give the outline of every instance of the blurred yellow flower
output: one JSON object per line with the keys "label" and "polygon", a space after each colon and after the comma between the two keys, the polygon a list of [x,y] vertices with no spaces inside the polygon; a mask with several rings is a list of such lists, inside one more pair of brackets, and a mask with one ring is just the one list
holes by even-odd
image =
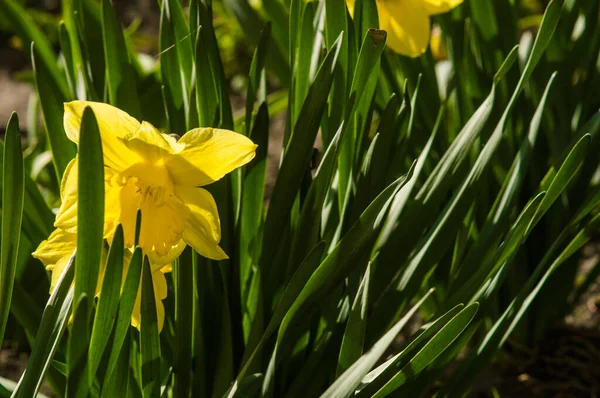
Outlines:
{"label": "blurred yellow flower", "polygon": [[[87,106],[91,107],[97,119],[102,142],[105,168],[105,238],[110,239],[117,223],[121,223],[124,229],[125,247],[134,246],[136,216],[137,210],[141,208],[142,220],[139,244],[152,263],[159,268],[172,262],[188,244],[205,257],[217,260],[228,258],[219,246],[220,236],[220,222],[216,204],[211,194],[200,186],[214,182],[235,169],[247,163],[254,157],[256,145],[246,137],[232,131],[208,128],[199,128],[189,131],[179,140],[161,133],[148,122],[139,122],[128,114],[110,105],[84,101],[73,101],[65,105],[64,125],[68,138],[78,144],[83,109]],[[58,214],[55,226],[71,233],[76,227],[77,199],[77,167],[68,167],[63,178],[63,202]]]}
{"label": "blurred yellow flower", "polygon": [[[378,12],[379,22],[379,28],[386,31],[388,35],[386,43],[394,52],[411,57],[417,57],[423,54],[427,48],[430,35],[430,16],[446,12],[461,4],[464,0],[376,0]],[[348,7],[352,14],[355,0],[346,0]]]}

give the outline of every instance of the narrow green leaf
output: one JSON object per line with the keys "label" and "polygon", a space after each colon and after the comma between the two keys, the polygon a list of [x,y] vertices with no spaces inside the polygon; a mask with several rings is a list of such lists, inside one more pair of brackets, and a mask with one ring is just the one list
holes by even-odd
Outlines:
{"label": "narrow green leaf", "polygon": [[108,254],[99,298],[97,304],[91,337],[88,362],[89,372],[89,380],[93,381],[97,370],[106,347],[116,319],[123,274],[124,251],[123,230],[121,224],[117,224]]}
{"label": "narrow green leaf", "polygon": [[117,364],[122,347],[127,336],[132,314],[140,283],[142,271],[142,253],[141,248],[137,247],[134,252],[127,269],[127,273],[119,301],[114,337],[108,362],[106,369],[106,380],[109,380]]}
{"label": "narrow green leaf", "polygon": [[17,387],[13,393],[13,397],[20,398],[28,398],[35,397],[44,379],[44,375],[60,342],[61,338],[66,326],[73,301],[73,290],[71,286],[74,276],[75,267],[74,265],[75,257],[73,256],[68,262],[63,271],[56,286],[47,303],[45,308],[37,335],[33,345],[31,354],[26,370],[22,376]]}
{"label": "narrow green leaf", "polygon": [[326,297],[345,278],[358,266],[356,259],[363,255],[366,248],[375,236],[382,224],[390,204],[396,195],[412,177],[412,168],[406,176],[401,177],[389,186],[374,200],[351,228],[315,271],[298,296],[282,321],[278,337],[278,346],[282,346],[284,342],[289,343],[287,334],[300,322],[307,322],[310,314],[316,310],[315,304]]}
{"label": "narrow green leaf", "polygon": [[361,383],[357,389],[357,397],[370,397],[395,375],[397,368],[403,368],[408,361],[436,334],[453,318],[465,307],[461,303],[434,321],[423,326],[424,330],[400,352],[364,376]]}
{"label": "narrow green leaf", "polygon": [[194,272],[193,263],[193,249],[188,246],[179,258],[178,262],[173,269],[173,277],[175,284],[175,331],[176,329],[175,353],[173,371],[173,380],[174,396],[189,396],[191,392],[192,356],[193,338],[196,333],[196,329],[194,328],[193,315],[194,298],[193,291],[193,276]]}
{"label": "narrow green leaf", "polygon": [[373,396],[376,397],[383,397],[387,396],[400,387],[408,378],[412,377],[422,371],[456,340],[465,329],[471,322],[478,311],[479,303],[473,303],[465,308],[445,325],[393,378]]}
{"label": "narrow green leaf", "polygon": [[87,366],[87,356],[89,345],[89,335],[88,298],[84,291],[73,307],[73,322],[67,349],[67,382],[66,397],[86,397],[89,384]]}
{"label": "narrow green leaf", "polygon": [[[95,297],[102,255],[104,222],[104,162],[100,134],[97,121],[91,108],[86,106],[83,113],[81,124],[78,161],[78,205],[77,214],[78,220],[77,243],[78,253],[76,262],[75,283],[75,296],[78,302],[80,296],[84,294],[88,297],[86,319],[89,321],[93,302],[92,298]],[[78,311],[74,310],[75,314],[78,315]]]}
{"label": "narrow green leaf", "polygon": [[385,352],[401,330],[408,322],[427,298],[429,297],[433,290],[431,290],[422,298],[408,311],[406,315],[402,318],[374,344],[370,350],[362,356],[331,385],[321,396],[321,398],[343,398],[351,396],[359,385],[364,376],[369,372]]}
{"label": "narrow green leaf", "polygon": [[368,292],[370,280],[370,266],[367,266],[356,295],[347,321],[345,330],[340,349],[337,371],[336,372],[338,376],[348,369],[355,361],[359,359],[363,352],[367,318],[368,300],[369,296]]}
{"label": "narrow green leaf", "polygon": [[[309,164],[314,143],[333,79],[333,73],[336,63],[341,43],[341,35],[335,45],[329,52],[324,60],[310,89],[287,147],[295,149],[285,155],[274,187],[264,228],[264,242],[276,242],[283,233],[288,221],[295,198],[295,194],[300,187],[306,168]],[[276,245],[264,245],[261,257],[261,263],[265,277],[271,277],[272,262],[275,255]]]}
{"label": "narrow green leaf", "polygon": [[76,146],[67,137],[64,132],[63,123],[64,108],[63,104],[67,99],[66,95],[62,92],[57,82],[48,69],[46,63],[42,61],[36,47],[32,44],[31,51],[31,55],[34,72],[36,79],[36,85],[45,121],[45,127],[48,136],[57,178],[60,181],[68,164],[76,155]]}
{"label": "narrow green leaf", "polygon": [[141,111],[135,76],[133,67],[129,59],[129,55],[123,34],[122,28],[120,23],[113,8],[111,0],[102,0],[102,28],[104,49],[106,64],[107,82],[109,98],[111,104],[125,111],[137,119],[141,119]]}
{"label": "narrow green leaf", "polygon": [[6,128],[2,168],[2,222],[0,244],[0,339],[2,342],[10,310],[21,234],[21,224],[23,216],[24,196],[24,169],[18,118],[17,113],[12,113]]}
{"label": "narrow green leaf", "polygon": [[144,397],[156,397],[160,396],[160,345],[154,288],[152,272],[148,258],[144,256],[142,278],[141,310],[140,345],[141,355],[142,377],[141,383]]}
{"label": "narrow green leaf", "polygon": [[250,135],[253,127],[252,122],[253,111],[255,107],[255,101],[259,107],[267,100],[262,96],[266,94],[265,67],[271,36],[271,22],[267,22],[264,27],[261,33],[260,39],[254,53],[250,67],[248,79],[248,85],[246,95],[245,118],[245,130],[247,135]]}

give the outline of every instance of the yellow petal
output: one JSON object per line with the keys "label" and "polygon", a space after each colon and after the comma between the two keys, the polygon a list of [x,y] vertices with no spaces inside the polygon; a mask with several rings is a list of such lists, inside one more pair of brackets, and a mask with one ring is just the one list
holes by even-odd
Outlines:
{"label": "yellow petal", "polygon": [[143,159],[148,162],[155,163],[162,159],[173,151],[171,145],[157,129],[150,123],[143,121],[139,129],[131,134],[127,134],[124,138],[125,145],[131,150],[137,154]]}
{"label": "yellow petal", "polygon": [[197,128],[186,133],[178,142],[184,149],[168,158],[165,163],[175,183],[184,185],[199,186],[206,185],[220,179],[226,174],[247,163],[255,156],[256,145],[248,138],[240,134],[227,130],[207,128]]}
{"label": "yellow petal", "polygon": [[[164,307],[162,300],[167,297],[167,286],[166,279],[163,273],[158,271],[152,273],[152,277],[155,299],[157,314],[158,328],[159,332],[162,331],[165,316]],[[132,314],[131,325],[139,329],[141,324],[141,296],[142,286],[140,285]]]}
{"label": "yellow petal", "polygon": [[51,284],[49,292],[50,292],[50,295],[54,290],[59,281],[60,277],[62,274],[71,257],[67,256],[60,259],[54,266],[52,270],[51,280]]}
{"label": "yellow petal", "polygon": [[69,258],[72,254],[76,247],[76,234],[67,232],[57,228],[51,234],[48,239],[40,243],[37,249],[32,254],[32,256],[41,260],[48,270],[54,269],[57,263],[64,258]]}
{"label": "yellow petal", "polygon": [[346,0],[346,2],[347,8],[349,12],[351,17],[353,18],[354,12],[355,0]]}
{"label": "yellow petal", "polygon": [[420,56],[426,49],[428,44],[430,32],[430,22],[428,14],[424,6],[419,6],[418,0],[377,1],[380,27],[388,33],[386,44],[394,51],[400,54],[412,57]]}
{"label": "yellow petal", "polygon": [[134,134],[141,126],[137,120],[119,109],[110,105],[101,103],[85,101],[73,101],[65,104],[64,123],[64,128],[69,139],[76,143],[79,143],[79,133],[81,126],[81,120],[83,112],[86,106],[91,107],[97,120],[101,138],[105,165],[119,171],[125,169],[140,160],[138,155],[128,149],[123,140],[126,136]]}
{"label": "yellow petal", "polygon": [[78,155],[67,165],[61,184],[61,189],[60,193],[61,197],[61,205],[55,220],[54,226],[65,230],[74,233],[76,232],[77,222],[77,197],[78,175]]}
{"label": "yellow petal", "polygon": [[461,4],[462,4],[463,0],[409,0],[419,4],[424,7],[426,11],[429,15],[433,15],[446,12],[452,9]]}
{"label": "yellow petal", "polygon": [[221,235],[220,223],[217,206],[211,194],[205,189],[194,187],[175,185],[175,193],[180,200],[184,203],[191,213],[188,217],[186,226],[183,235],[185,242],[191,246],[200,254],[205,257],[216,260],[220,260],[228,258],[224,251],[218,245]]}
{"label": "yellow petal", "polygon": [[[186,245],[185,241],[181,240],[177,245],[173,246],[167,254],[163,256],[159,255],[156,251],[152,251],[147,254],[150,261],[153,266],[156,265],[162,270],[164,268],[165,270],[161,272],[170,272],[170,265],[175,259],[179,257],[183,250],[185,249]],[[155,270],[153,267],[153,271]]]}

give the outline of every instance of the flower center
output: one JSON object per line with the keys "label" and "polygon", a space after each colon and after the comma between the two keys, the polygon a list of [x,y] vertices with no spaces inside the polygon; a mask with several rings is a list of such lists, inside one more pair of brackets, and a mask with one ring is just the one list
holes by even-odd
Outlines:
{"label": "flower center", "polygon": [[139,239],[139,244],[146,254],[155,251],[158,256],[166,256],[172,248],[180,243],[190,210],[173,193],[173,183],[166,169],[159,164],[137,163],[113,178],[110,184],[118,189],[118,202],[120,206],[118,220],[123,225],[125,242],[126,247],[134,246],[137,209],[141,210],[142,220]]}

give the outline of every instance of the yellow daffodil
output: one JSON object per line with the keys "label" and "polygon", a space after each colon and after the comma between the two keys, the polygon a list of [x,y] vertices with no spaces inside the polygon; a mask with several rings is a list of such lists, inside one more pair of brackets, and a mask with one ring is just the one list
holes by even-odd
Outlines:
{"label": "yellow daffodil", "polygon": [[[205,257],[218,260],[228,258],[219,246],[220,236],[220,224],[216,203],[208,191],[199,187],[215,182],[231,171],[247,163],[254,157],[256,145],[245,136],[227,130],[207,128],[199,128],[189,131],[179,140],[161,133],[148,122],[139,122],[128,114],[110,105],[84,101],[75,101],[65,104],[64,125],[68,138],[78,144],[83,109],[87,106],[91,107],[97,119],[101,137],[105,168],[105,237],[109,240],[116,224],[120,222],[124,227],[125,247],[134,246],[136,211],[141,208],[142,220],[139,243],[153,265],[159,268],[172,262],[188,244]],[[63,181],[63,202],[56,221],[56,226],[70,232],[76,227],[77,185],[77,167],[67,167]]]}
{"label": "yellow daffodil", "polygon": [[[376,0],[379,20],[379,28],[386,31],[388,35],[386,43],[394,52],[411,57],[417,57],[424,53],[428,45],[430,34],[430,16],[446,12],[461,4],[463,0]],[[355,0],[346,0],[350,12],[353,12]]]}
{"label": "yellow daffodil", "polygon": [[[250,161],[254,157],[256,146],[248,138],[228,130],[200,128],[189,131],[179,140],[161,133],[149,123],[138,121],[121,110],[106,104],[83,101],[76,101],[65,104],[64,125],[68,138],[78,144],[83,111],[86,106],[91,106],[99,126],[104,158],[105,198],[104,238],[109,242],[118,223],[123,224],[125,247],[130,249],[134,247],[136,216],[139,208],[143,217],[138,243],[150,260],[159,328],[164,324],[164,307],[161,301],[168,295],[164,273],[171,271],[171,263],[188,244],[205,257],[218,260],[228,258],[220,246],[220,223],[216,204],[211,194],[201,187],[218,180],[226,174]],[[78,165],[77,156],[67,167],[61,183],[61,205],[55,221],[56,229],[46,241],[42,242],[33,255],[41,260],[52,273],[52,290],[76,247],[78,205],[77,198]],[[132,325],[139,328],[141,288],[138,293],[132,316]],[[99,293],[105,267],[102,263],[97,289]],[[125,269],[129,266],[130,252],[126,250]]]}
{"label": "yellow daffodil", "polygon": [[[47,240],[43,241],[32,255],[36,258],[40,259],[47,269],[52,272],[50,294],[55,289],[56,285],[68,262],[76,248],[77,235],[57,228],[51,234]],[[159,331],[162,330],[164,322],[164,306],[162,302],[167,296],[167,287],[164,273],[171,271],[171,265],[169,264],[153,272],[152,277],[153,281]],[[140,313],[141,285],[138,292],[131,319],[131,324],[135,327],[139,328],[140,322]],[[96,290],[96,295],[100,294],[105,268],[105,255],[104,251]],[[124,260],[124,278],[128,267],[132,252],[126,249]]]}

